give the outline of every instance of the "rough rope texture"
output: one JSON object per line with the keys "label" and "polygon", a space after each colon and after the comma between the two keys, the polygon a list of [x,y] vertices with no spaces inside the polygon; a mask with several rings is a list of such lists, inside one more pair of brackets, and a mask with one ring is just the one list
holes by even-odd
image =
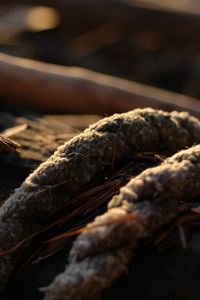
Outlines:
{"label": "rough rope texture", "polygon": [[[25,238],[40,229],[51,215],[60,210],[68,203],[74,192],[76,192],[86,183],[101,169],[105,162],[112,162],[113,144],[116,148],[117,159],[124,157],[135,152],[158,151],[165,151],[169,153],[173,153],[180,149],[191,146],[195,143],[200,143],[200,121],[186,113],[173,112],[171,113],[150,109],[137,109],[123,114],[117,114],[102,120],[91,126],[81,134],[62,146],[45,162],[41,164],[7,200],[0,209],[0,250],[8,250]],[[15,266],[19,259],[20,252],[0,257],[0,288],[3,288],[10,277]]]}
{"label": "rough rope texture", "polygon": [[[176,210],[180,200],[182,201],[190,199],[200,194],[200,144],[198,146],[182,151],[168,159],[160,166],[152,168],[146,170],[136,177],[130,180],[128,184],[120,189],[120,194],[116,196],[110,201],[108,211],[104,214],[96,218],[94,222],[88,225],[85,232],[80,235],[75,241],[70,253],[69,260],[69,265],[67,265],[65,272],[56,277],[54,281],[46,290],[45,300],[68,300],[99,299],[102,290],[109,286],[115,280],[126,270],[126,266],[132,257],[133,251],[136,248],[138,239],[142,238],[150,234],[161,225],[167,222],[176,214]],[[135,213],[135,218],[124,220],[123,223],[117,223],[116,220],[123,216],[129,216],[131,213]],[[109,224],[112,219],[113,223]]]}

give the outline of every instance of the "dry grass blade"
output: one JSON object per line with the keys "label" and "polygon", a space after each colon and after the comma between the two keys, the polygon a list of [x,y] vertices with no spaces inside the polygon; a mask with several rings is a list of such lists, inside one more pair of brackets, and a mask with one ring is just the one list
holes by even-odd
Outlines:
{"label": "dry grass blade", "polygon": [[68,238],[72,236],[77,235],[81,233],[91,231],[92,229],[100,227],[106,225],[111,225],[117,223],[122,223],[128,220],[137,219],[137,214],[135,213],[130,213],[122,217],[119,217],[115,220],[111,220],[106,222],[102,224],[96,224],[89,227],[85,226],[77,230],[76,230],[69,232],[64,233],[46,241],[44,242],[48,244],[56,241]]}
{"label": "dry grass blade", "polygon": [[28,125],[29,124],[23,124],[19,125],[6,129],[2,134],[4,138],[9,138],[18,134],[27,129]]}
{"label": "dry grass blade", "polygon": [[3,152],[15,152],[19,146],[20,145],[15,142],[7,138],[5,138],[1,136],[0,137],[0,151]]}

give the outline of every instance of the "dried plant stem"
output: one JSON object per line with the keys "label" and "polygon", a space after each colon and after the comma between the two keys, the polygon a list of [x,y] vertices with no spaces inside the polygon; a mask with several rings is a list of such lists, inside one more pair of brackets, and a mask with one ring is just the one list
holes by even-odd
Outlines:
{"label": "dried plant stem", "polygon": [[[136,248],[138,239],[143,238],[151,233],[161,225],[170,220],[175,214],[180,200],[185,201],[200,194],[200,144],[187,150],[184,150],[165,160],[161,166],[151,168],[146,170],[136,177],[130,180],[126,186],[122,187],[118,196],[114,196],[109,205],[108,211],[104,214],[96,218],[95,221],[87,226],[85,231],[77,238],[70,253],[69,262],[64,273],[57,276],[53,283],[46,290],[45,300],[64,300],[99,299],[102,289],[106,288],[124,272],[127,264],[133,256],[133,250]],[[127,215],[127,220],[118,223],[114,222],[119,218]],[[134,214],[134,219],[129,217],[130,213]]]}
{"label": "dried plant stem", "polygon": [[[124,114],[117,114],[113,116],[102,120],[91,126],[81,134],[62,146],[45,162],[41,164],[7,200],[0,209],[0,252],[7,251],[15,246],[22,241],[42,228],[50,216],[60,210],[68,204],[74,192],[76,192],[96,174],[106,162],[112,164],[113,144],[115,142],[116,152],[116,159],[122,158],[135,152],[164,151],[170,153],[174,153],[178,150],[191,146],[195,143],[200,143],[200,121],[186,113],[182,113],[174,112],[170,113],[149,109],[138,109]],[[14,268],[19,259],[20,251],[16,253],[0,257],[0,287],[3,288],[11,275]]]}

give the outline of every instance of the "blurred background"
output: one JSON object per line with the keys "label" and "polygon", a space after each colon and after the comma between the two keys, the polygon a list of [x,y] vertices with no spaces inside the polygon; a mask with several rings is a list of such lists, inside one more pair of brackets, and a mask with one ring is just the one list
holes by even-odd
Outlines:
{"label": "blurred background", "polygon": [[117,76],[199,98],[200,94],[200,2],[196,0],[168,0],[164,1],[156,0],[47,0],[40,1],[36,0],[1,0],[0,7],[0,51],[8,54],[69,66],[79,66],[100,72]]}

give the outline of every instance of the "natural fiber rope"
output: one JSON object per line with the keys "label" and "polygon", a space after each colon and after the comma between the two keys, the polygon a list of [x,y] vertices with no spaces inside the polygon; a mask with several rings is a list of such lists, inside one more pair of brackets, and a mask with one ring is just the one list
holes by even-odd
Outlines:
{"label": "natural fiber rope", "polygon": [[[158,151],[164,151],[170,153],[174,153],[178,150],[191,146],[195,143],[200,143],[200,121],[186,113],[181,113],[175,112],[169,113],[151,109],[138,109],[131,112],[106,118],[99,122],[91,126],[83,133],[73,139],[69,142],[58,148],[54,155],[36,169],[15,192],[11,195],[0,209],[0,250],[8,250],[25,238],[41,228],[49,216],[61,209],[70,201],[72,193],[78,191],[80,187],[91,180],[95,173],[102,168],[102,164],[106,162],[111,162],[113,145],[115,144],[118,159],[135,152]],[[123,271],[127,262],[128,262],[132,252],[128,248],[128,253],[124,255],[127,251],[126,247],[122,246],[123,251],[117,246],[115,257],[107,252],[108,259],[112,262],[113,268],[112,274],[106,268],[104,257],[97,258],[101,263],[99,266],[104,269],[106,275],[106,269],[111,277],[111,281]],[[20,253],[10,254],[0,258],[0,286],[3,288],[10,276],[19,258]],[[70,258],[70,262],[81,260],[84,257],[79,257],[75,250],[75,245]],[[47,299],[69,299],[69,292],[61,298],[51,298],[53,293],[51,288],[47,295]],[[88,248],[84,255],[88,258],[81,261],[81,264],[93,264],[88,257]],[[113,210],[121,214],[122,208],[112,208],[108,213]],[[54,187],[60,185],[59,191]],[[84,299],[77,295],[78,298],[72,299]],[[119,200],[112,200],[117,204]],[[89,268],[90,275],[93,269]],[[107,285],[102,283],[101,288]],[[122,206],[125,206],[126,200]],[[80,271],[78,262],[78,271]],[[68,275],[70,267],[68,267]],[[101,278],[102,282],[105,280]],[[61,284],[61,291],[63,287]],[[119,205],[121,207],[121,201]]]}
{"label": "natural fiber rope", "polygon": [[[99,299],[102,289],[106,288],[126,270],[126,266],[133,255],[133,250],[136,248],[138,239],[150,234],[161,225],[170,220],[175,213],[180,200],[182,201],[190,199],[200,194],[200,145],[186,150],[182,151],[168,159],[160,166],[148,169],[143,172],[135,178],[130,180],[126,186],[122,187],[118,196],[114,196],[110,202],[108,211],[101,216],[96,218],[95,221],[87,226],[87,230],[78,237],[73,246],[65,272],[56,277],[54,281],[46,290],[46,295],[45,300]],[[116,219],[130,214],[134,213],[134,219],[127,218],[121,223],[114,222]]]}

